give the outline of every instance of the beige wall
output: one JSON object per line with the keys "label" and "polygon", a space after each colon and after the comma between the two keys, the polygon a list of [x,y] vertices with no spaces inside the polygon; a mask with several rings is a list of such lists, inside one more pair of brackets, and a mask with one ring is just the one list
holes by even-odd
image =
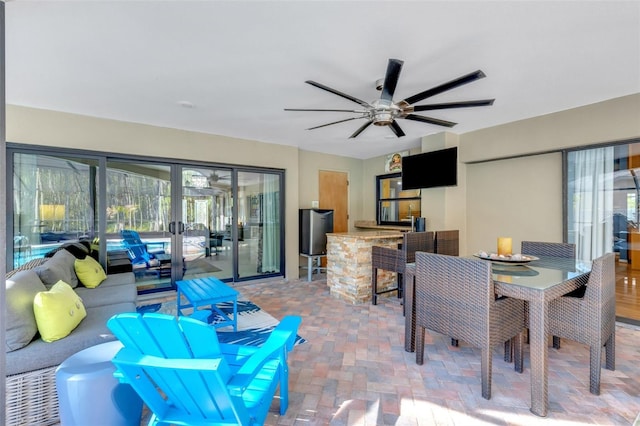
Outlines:
{"label": "beige wall", "polygon": [[554,153],[514,159],[467,165],[467,201],[466,205],[467,217],[466,250],[460,254],[471,254],[480,250],[497,251],[497,236],[513,237],[513,249],[518,252],[522,240],[533,240],[555,242],[562,242],[563,233],[562,222],[562,153]]}
{"label": "beige wall", "polygon": [[289,146],[269,144],[220,136],[96,118],[72,114],[14,106],[8,105],[7,110],[7,141],[10,142],[148,156],[202,161],[278,168],[285,170],[285,194],[286,206],[285,219],[286,277],[298,278],[298,219],[299,169],[298,148]]}
{"label": "beige wall", "polygon": [[460,161],[467,163],[535,153],[541,153],[582,146],[636,138],[640,135],[640,93],[618,98],[551,114],[535,117],[460,135]]}

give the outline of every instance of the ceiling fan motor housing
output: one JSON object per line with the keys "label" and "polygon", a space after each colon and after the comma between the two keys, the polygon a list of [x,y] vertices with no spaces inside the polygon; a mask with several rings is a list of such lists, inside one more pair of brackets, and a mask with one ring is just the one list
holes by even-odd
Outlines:
{"label": "ceiling fan motor housing", "polygon": [[372,112],[372,116],[373,124],[379,126],[385,126],[390,124],[400,113],[400,109],[392,101],[384,99],[377,99],[370,104],[373,106]]}

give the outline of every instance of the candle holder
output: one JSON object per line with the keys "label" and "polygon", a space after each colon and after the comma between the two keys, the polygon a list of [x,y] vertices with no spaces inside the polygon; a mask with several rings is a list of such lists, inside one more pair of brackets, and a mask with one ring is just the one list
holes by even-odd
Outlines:
{"label": "candle holder", "polygon": [[497,251],[498,255],[509,256],[512,254],[512,238],[508,237],[499,237],[497,241]]}

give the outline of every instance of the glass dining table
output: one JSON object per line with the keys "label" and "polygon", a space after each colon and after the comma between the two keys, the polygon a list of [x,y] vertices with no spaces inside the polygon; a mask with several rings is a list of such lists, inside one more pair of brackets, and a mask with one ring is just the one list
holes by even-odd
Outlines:
{"label": "glass dining table", "polygon": [[[548,305],[550,301],[586,284],[591,268],[591,262],[557,257],[540,257],[527,263],[520,264],[492,262],[495,294],[525,300],[529,303],[529,326],[531,382],[531,412],[539,416],[546,416],[548,408],[548,337],[546,321]],[[415,263],[407,264],[404,276],[405,342],[405,351],[415,352],[415,308],[413,304],[415,293]]]}

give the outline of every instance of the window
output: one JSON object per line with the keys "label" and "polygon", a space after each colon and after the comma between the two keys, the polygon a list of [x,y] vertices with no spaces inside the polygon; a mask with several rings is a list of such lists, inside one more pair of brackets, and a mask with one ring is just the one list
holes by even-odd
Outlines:
{"label": "window", "polygon": [[380,175],[376,177],[376,203],[377,225],[390,225],[411,226],[412,218],[416,218],[421,216],[421,201],[420,190],[402,190],[402,182],[401,173],[393,173],[395,174]]}

